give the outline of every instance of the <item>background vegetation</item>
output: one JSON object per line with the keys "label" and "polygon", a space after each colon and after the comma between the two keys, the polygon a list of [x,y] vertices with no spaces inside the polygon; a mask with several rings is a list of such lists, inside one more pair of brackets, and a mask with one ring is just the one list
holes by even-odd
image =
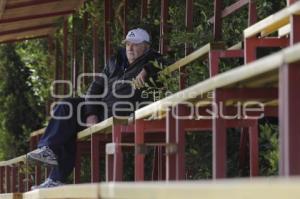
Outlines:
{"label": "background vegetation", "polygon": [[[14,44],[0,44],[0,159],[8,159],[25,153],[28,149],[28,137],[29,133],[43,126],[47,121],[46,113],[48,102],[52,100],[49,94],[49,86],[54,77],[54,71],[55,65],[62,66],[61,59],[54,61],[54,52],[48,53],[47,39],[41,39],[21,42]],[[207,21],[213,14],[213,0],[194,0],[193,31],[187,32],[184,23],[184,14],[185,1],[170,0],[168,27],[169,31],[166,37],[169,42],[169,49],[166,57],[170,63],[184,56],[184,43],[188,43],[195,49],[212,40],[212,25]],[[75,15],[69,19],[69,34],[75,25],[79,43],[77,51],[79,60],[82,60],[82,53],[86,52],[89,70],[92,71],[92,29],[96,19],[98,23],[99,50],[100,68],[103,67],[104,28],[103,23],[104,14],[103,1],[90,1]],[[187,143],[186,148],[187,179],[200,179],[211,178],[211,132],[200,132],[186,134]],[[275,121],[265,120],[260,124],[260,169],[261,175],[278,175],[278,128]],[[148,30],[152,36],[153,48],[158,49],[159,38],[160,6],[160,0],[149,0],[149,12],[146,18],[140,21],[140,5],[135,1],[129,1],[128,25],[129,29],[136,27],[142,27]],[[223,39],[228,47],[242,40],[242,32],[247,26],[247,8],[243,9],[237,13],[223,20]],[[248,175],[247,168],[241,169],[238,164],[238,154],[240,134],[238,129],[230,129],[228,139],[228,175],[232,177]],[[113,49],[117,49],[120,45],[124,34],[120,21],[122,21],[122,0],[114,0],[113,4],[114,8],[114,17],[111,23]],[[186,84],[190,85],[208,78],[208,70],[206,61],[196,61],[187,67],[188,77]],[[257,0],[258,19],[261,19],[277,11],[285,6],[285,0],[274,1],[270,0]],[[175,92],[179,89],[177,82],[179,73],[175,73],[164,83],[168,90]],[[62,57],[62,21],[58,21],[60,28],[55,35],[54,40],[57,44],[56,52]],[[221,70],[224,71],[242,64],[243,60],[232,60],[221,63]],[[83,20],[85,11],[89,12],[87,34],[83,35]],[[126,175],[126,179],[132,179],[132,164],[127,161],[129,169]],[[231,4],[236,0],[224,0],[224,6]],[[125,157],[132,161],[132,152]],[[71,49],[72,37],[69,37],[69,49]],[[83,61],[79,61],[79,67],[81,71]],[[89,164],[87,159],[85,165],[88,170]],[[69,59],[71,56],[71,51],[69,51]]]}

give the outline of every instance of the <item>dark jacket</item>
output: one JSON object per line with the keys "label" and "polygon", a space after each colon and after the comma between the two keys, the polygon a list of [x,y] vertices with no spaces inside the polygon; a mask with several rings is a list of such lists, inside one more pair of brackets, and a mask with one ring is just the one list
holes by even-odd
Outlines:
{"label": "dark jacket", "polygon": [[[143,55],[129,65],[126,55],[125,49],[121,48],[116,55],[111,58],[101,74],[107,77],[107,80],[105,84],[105,78],[97,76],[90,86],[87,93],[86,98],[86,102],[95,102],[95,101],[103,103],[100,106],[90,105],[87,103],[86,108],[86,116],[91,115],[97,115],[102,114],[103,110],[104,103],[106,107],[106,115],[100,119],[102,120],[113,115],[126,116],[131,114],[137,107],[137,102],[142,102],[151,100],[152,99],[147,99],[142,96],[143,89],[134,89],[130,82],[133,79],[141,72],[143,68],[146,70],[148,76],[147,80],[150,77],[156,80],[159,69],[153,65],[153,61],[157,60],[158,62],[162,62],[162,56],[158,53],[151,49],[149,50]],[[124,110],[115,112],[112,110],[114,105],[119,109],[123,109]],[[95,95],[100,95],[104,93],[107,94],[96,99]]]}

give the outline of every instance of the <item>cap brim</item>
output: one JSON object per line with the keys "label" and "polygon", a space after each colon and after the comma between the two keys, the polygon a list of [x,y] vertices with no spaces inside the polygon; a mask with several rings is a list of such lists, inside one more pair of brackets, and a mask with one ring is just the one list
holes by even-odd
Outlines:
{"label": "cap brim", "polygon": [[122,42],[122,44],[126,44],[126,42],[128,42],[136,44],[145,43],[149,44],[151,43],[146,41],[142,40],[144,41],[139,40],[129,39],[124,39]]}

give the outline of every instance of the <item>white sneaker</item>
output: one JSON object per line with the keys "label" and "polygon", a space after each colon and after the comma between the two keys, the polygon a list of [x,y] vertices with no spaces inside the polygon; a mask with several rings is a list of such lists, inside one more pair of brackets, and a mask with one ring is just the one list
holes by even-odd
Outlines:
{"label": "white sneaker", "polygon": [[59,181],[55,181],[50,178],[48,178],[41,184],[36,186],[32,186],[31,189],[32,190],[44,188],[50,188],[64,185],[64,183],[62,183]]}
{"label": "white sneaker", "polygon": [[47,146],[43,146],[43,147],[37,149],[31,152],[30,152],[26,155],[27,159],[36,161],[40,161],[41,162],[49,165],[56,166],[58,165],[58,162],[56,156],[52,150]]}

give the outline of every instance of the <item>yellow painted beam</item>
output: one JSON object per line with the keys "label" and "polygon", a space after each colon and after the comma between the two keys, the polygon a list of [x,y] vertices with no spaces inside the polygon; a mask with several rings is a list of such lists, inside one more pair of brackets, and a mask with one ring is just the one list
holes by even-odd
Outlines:
{"label": "yellow painted beam", "polygon": [[260,33],[264,36],[276,31],[280,28],[284,26],[289,23],[290,16],[293,15],[300,15],[300,1],[298,1],[293,4],[270,16],[260,21],[244,30],[244,38],[248,38]]}
{"label": "yellow painted beam", "polygon": [[6,193],[4,194],[0,194],[0,199],[22,199],[22,193]]}
{"label": "yellow painted beam", "polygon": [[192,100],[207,93],[207,92],[212,91],[217,88],[219,88],[239,83],[245,81],[249,79],[263,74],[269,72],[276,70],[285,63],[292,63],[300,60],[299,51],[300,53],[300,44],[296,44],[296,45],[280,51],[269,56],[260,59],[247,65],[241,66],[220,74],[206,80],[198,83],[163,99],[155,102],[149,105],[135,111],[135,119],[141,119],[165,110],[169,107],[184,102]]}
{"label": "yellow painted beam", "polygon": [[280,199],[286,198],[291,199],[300,199],[300,183],[299,179],[295,180],[287,180],[271,178],[272,179],[229,180],[186,182],[161,182],[149,183],[145,182],[133,183],[106,183],[100,184],[100,198],[107,199],[164,199],[168,198],[177,199],[231,199]]}

